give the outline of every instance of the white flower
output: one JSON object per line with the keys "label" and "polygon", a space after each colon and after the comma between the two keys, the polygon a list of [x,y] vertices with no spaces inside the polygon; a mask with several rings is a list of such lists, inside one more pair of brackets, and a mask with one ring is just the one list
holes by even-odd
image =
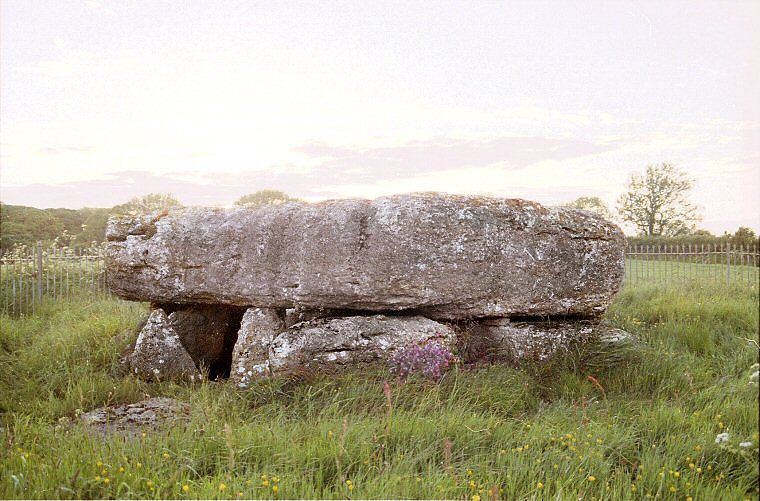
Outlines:
{"label": "white flower", "polygon": [[760,371],[755,371],[750,377],[750,381],[756,381],[759,379],[760,375]]}
{"label": "white flower", "polygon": [[729,439],[729,434],[726,432],[717,435],[715,439],[715,443],[719,444],[723,442],[727,442]]}
{"label": "white flower", "polygon": [[749,441],[747,442],[743,442],[739,443],[739,447],[746,448],[751,447],[753,444],[753,442]]}

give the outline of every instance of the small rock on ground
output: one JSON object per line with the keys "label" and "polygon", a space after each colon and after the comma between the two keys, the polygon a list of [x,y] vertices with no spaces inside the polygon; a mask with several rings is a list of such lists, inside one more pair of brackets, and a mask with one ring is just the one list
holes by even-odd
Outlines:
{"label": "small rock on ground", "polygon": [[84,424],[102,432],[127,431],[134,431],[139,428],[151,428],[156,427],[168,421],[185,418],[188,416],[190,408],[189,404],[165,397],[154,397],[149,399],[130,404],[101,407],[83,414],[80,419]]}

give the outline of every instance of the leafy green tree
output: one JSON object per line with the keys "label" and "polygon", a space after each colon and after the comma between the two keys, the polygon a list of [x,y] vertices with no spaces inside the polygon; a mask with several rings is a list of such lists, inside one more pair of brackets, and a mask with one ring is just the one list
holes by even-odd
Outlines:
{"label": "leafy green tree", "polygon": [[134,197],[124,204],[113,207],[113,213],[129,213],[146,214],[160,210],[183,207],[181,203],[170,193],[152,193],[139,197]]}
{"label": "leafy green tree", "polygon": [[627,190],[617,200],[617,209],[623,221],[629,222],[635,225],[641,235],[654,236],[675,236],[691,233],[697,221],[701,220],[696,207],[689,202],[687,196],[693,186],[693,182],[684,171],[678,169],[671,163],[664,162],[660,164],[647,166],[645,175],[633,174],[629,180]]}
{"label": "leafy green tree", "polygon": [[612,220],[613,215],[608,206],[598,197],[594,196],[595,197],[580,197],[569,203],[563,204],[564,207],[587,210],[590,211],[595,212],[607,220]]}
{"label": "leafy green tree", "polygon": [[256,207],[264,205],[281,203],[298,200],[281,191],[275,190],[259,190],[254,193],[248,194],[241,197],[235,202],[235,205],[252,207]]}
{"label": "leafy green tree", "polygon": [[22,244],[31,245],[38,241],[49,242],[62,234],[65,228],[63,223],[51,212],[31,207],[4,204],[0,204],[0,248],[4,252],[12,248],[14,244]]}
{"label": "leafy green tree", "polygon": [[750,247],[758,244],[758,237],[753,230],[747,227],[740,227],[734,234],[730,239],[732,244],[738,246],[742,245],[746,247]]}

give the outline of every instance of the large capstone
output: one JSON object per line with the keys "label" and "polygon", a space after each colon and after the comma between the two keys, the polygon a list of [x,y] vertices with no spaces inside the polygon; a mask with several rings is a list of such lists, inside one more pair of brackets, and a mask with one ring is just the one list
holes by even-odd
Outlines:
{"label": "large capstone", "polygon": [[245,387],[257,378],[303,371],[326,372],[338,372],[379,362],[386,362],[398,350],[433,342],[448,350],[455,351],[456,333],[448,326],[421,316],[388,316],[382,315],[323,318],[305,321],[283,330],[282,320],[271,311],[253,308],[244,315],[232,364],[231,380],[241,387]]}
{"label": "large capstone", "polygon": [[208,303],[283,309],[289,308],[387,312],[407,310],[436,319],[530,316],[599,316],[622,283],[624,236],[617,226],[590,212],[564,208],[548,208],[532,202],[482,197],[424,194],[411,194],[367,200],[336,200],[313,204],[295,202],[254,208],[218,209],[200,208],[162,215],[111,218],[107,226],[109,288],[122,298],[157,303]]}

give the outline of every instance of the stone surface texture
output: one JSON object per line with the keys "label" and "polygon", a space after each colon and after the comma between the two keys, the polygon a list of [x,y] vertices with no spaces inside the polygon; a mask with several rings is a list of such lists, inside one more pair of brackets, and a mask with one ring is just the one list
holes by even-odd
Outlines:
{"label": "stone surface texture", "polygon": [[[233,356],[231,379],[241,387],[246,387],[255,377],[306,371],[333,372],[344,370],[349,367],[361,367],[374,362],[385,361],[398,349],[410,345],[435,340],[445,347],[453,349],[456,343],[456,333],[448,326],[421,316],[392,316],[378,315],[315,319],[296,324],[287,329],[275,334],[275,322],[266,319],[267,315],[253,309],[247,312],[242,324],[238,345],[243,338],[249,348],[244,356]],[[249,312],[254,321],[248,323]]]}
{"label": "stone surface texture", "polygon": [[274,338],[285,329],[285,324],[278,311],[265,308],[249,308],[243,316],[232,356],[230,380],[243,388],[255,377],[269,375],[269,348]]}
{"label": "stone surface texture", "polygon": [[187,381],[192,382],[201,380],[201,375],[192,358],[182,344],[179,336],[172,326],[166,313],[161,309],[155,309],[151,313],[137,338],[133,352],[127,358],[127,363],[131,370],[142,379],[162,381],[166,380]]}
{"label": "stone surface texture", "polygon": [[574,342],[581,342],[593,339],[603,343],[608,340],[622,339],[629,335],[624,331],[612,328],[607,324],[581,320],[569,321],[534,322],[512,321],[508,319],[487,319],[469,325],[463,328],[464,334],[460,336],[460,354],[464,362],[502,362],[516,364],[524,360],[542,361],[561,350],[565,350]]}
{"label": "stone surface texture", "polygon": [[230,361],[230,354],[235,343],[239,326],[239,319],[243,311],[239,308],[222,305],[195,305],[175,311],[168,315],[168,324],[178,336],[182,344],[198,368],[209,372],[213,377],[224,373],[223,367],[229,367]]}
{"label": "stone surface texture", "polygon": [[160,303],[207,303],[272,308],[333,309],[387,312],[410,310],[433,319],[530,316],[597,316],[603,312],[622,281],[624,238],[619,228],[590,212],[564,208],[548,208],[528,201],[453,195],[413,194],[377,198],[373,200],[336,200],[313,204],[295,202],[252,208],[222,209],[191,209],[167,215],[111,218],[107,226],[109,287],[122,298]]}
{"label": "stone surface texture", "polygon": [[101,432],[124,431],[145,427],[155,427],[169,421],[188,416],[191,407],[187,404],[167,397],[155,397],[131,404],[97,408],[81,415],[80,419],[85,424],[92,427]]}

